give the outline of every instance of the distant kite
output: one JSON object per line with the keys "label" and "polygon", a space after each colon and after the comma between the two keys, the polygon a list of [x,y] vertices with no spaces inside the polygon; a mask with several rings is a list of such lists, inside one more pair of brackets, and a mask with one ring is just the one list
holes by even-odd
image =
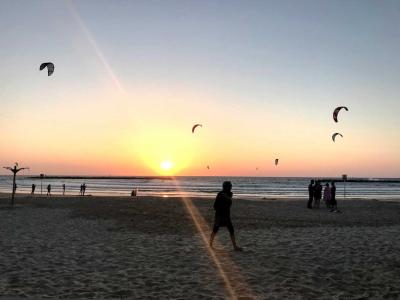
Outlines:
{"label": "distant kite", "polygon": [[275,165],[278,165],[279,159],[275,159]]}
{"label": "distant kite", "polygon": [[256,171],[257,170],[260,168],[256,167]]}
{"label": "distant kite", "polygon": [[333,118],[335,122],[338,122],[338,119],[337,118],[339,113],[341,109],[346,109],[344,110],[348,111],[348,108],[344,106],[339,106],[341,107],[338,107],[334,110],[333,114]]}
{"label": "distant kite", "polygon": [[42,63],[40,66],[40,71],[41,71],[45,68],[47,67],[48,75],[49,76],[51,76],[53,74],[54,70],[54,64],[50,62],[45,62],[47,63]]}
{"label": "distant kite", "polygon": [[343,135],[339,133],[335,133],[332,135],[332,139],[335,143],[335,139],[337,135],[340,135],[343,139]]}
{"label": "distant kite", "polygon": [[202,124],[195,124],[192,128],[192,133],[194,133],[196,128],[198,127],[202,127]]}
{"label": "distant kite", "polygon": [[208,171],[210,168],[210,166],[208,164],[207,167]]}

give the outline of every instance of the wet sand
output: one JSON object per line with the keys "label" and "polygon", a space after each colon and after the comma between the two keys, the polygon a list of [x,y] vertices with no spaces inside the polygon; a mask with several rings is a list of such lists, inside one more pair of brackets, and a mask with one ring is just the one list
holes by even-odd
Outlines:
{"label": "wet sand", "polygon": [[9,196],[2,194],[0,198],[0,295],[4,297],[76,298],[209,299],[244,298],[267,299],[398,299],[400,292],[400,203],[360,200],[339,201],[341,214],[329,213],[325,209],[307,210],[305,200],[254,201],[234,200],[232,216],[239,244],[245,248],[244,252],[232,251],[227,230],[221,227],[215,250],[210,250],[206,244],[213,218],[212,199],[164,198],[147,197],[136,200],[122,197],[43,197],[17,196],[15,209],[9,209]]}

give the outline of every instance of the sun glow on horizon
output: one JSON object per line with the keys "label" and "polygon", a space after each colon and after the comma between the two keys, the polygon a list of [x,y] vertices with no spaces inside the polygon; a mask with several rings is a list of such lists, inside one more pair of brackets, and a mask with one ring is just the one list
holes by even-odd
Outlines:
{"label": "sun glow on horizon", "polygon": [[164,160],[160,165],[160,166],[163,170],[168,171],[172,169],[173,167],[173,166],[172,162],[168,160]]}
{"label": "sun glow on horizon", "polygon": [[183,170],[187,170],[192,165],[195,154],[195,148],[191,136],[184,133],[178,130],[170,129],[166,130],[162,130],[150,128],[136,133],[136,138],[126,145],[126,150],[130,149],[130,155],[134,157],[138,157],[143,165],[152,173],[162,175],[168,176],[180,174]]}

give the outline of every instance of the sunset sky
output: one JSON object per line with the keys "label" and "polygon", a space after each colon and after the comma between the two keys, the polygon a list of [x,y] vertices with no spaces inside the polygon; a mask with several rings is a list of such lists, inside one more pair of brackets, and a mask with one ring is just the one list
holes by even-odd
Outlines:
{"label": "sunset sky", "polygon": [[[31,170],[23,174],[144,175],[327,176],[339,176],[346,173],[350,176],[400,177],[400,1],[87,1],[2,1],[0,5],[0,135],[0,166],[8,166],[17,161]],[[39,64],[49,61],[55,64],[55,73],[48,78],[46,71],[39,72]],[[333,108],[346,105],[350,111],[342,111],[336,124],[332,118]],[[204,125],[192,135],[191,128],[196,122]],[[331,135],[339,131],[344,137],[332,142]],[[279,166],[274,165],[275,157],[280,159]]]}

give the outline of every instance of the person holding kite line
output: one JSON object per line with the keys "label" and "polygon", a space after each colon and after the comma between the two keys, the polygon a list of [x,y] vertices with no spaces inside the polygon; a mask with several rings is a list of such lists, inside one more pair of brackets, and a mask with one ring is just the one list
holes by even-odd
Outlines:
{"label": "person holding kite line", "polygon": [[231,192],[232,188],[232,183],[229,181],[225,181],[223,184],[223,190],[218,193],[216,199],[214,203],[215,217],[213,229],[210,239],[210,246],[212,249],[214,239],[220,227],[227,227],[229,231],[232,243],[234,250],[238,251],[242,251],[243,249],[237,246],[233,227],[230,216],[230,210],[232,203],[232,199],[233,193]]}

